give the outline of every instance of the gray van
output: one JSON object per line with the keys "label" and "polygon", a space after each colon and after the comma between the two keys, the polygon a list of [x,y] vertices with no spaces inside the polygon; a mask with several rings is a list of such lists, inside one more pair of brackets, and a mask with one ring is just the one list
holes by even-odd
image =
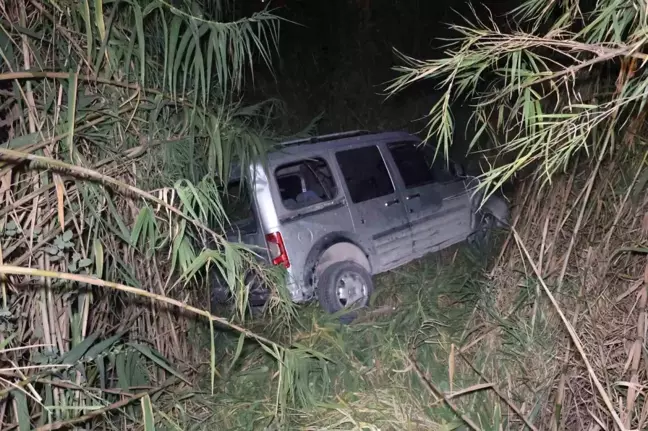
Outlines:
{"label": "gray van", "polygon": [[[334,313],[346,308],[366,307],[373,290],[372,276],[398,267],[418,258],[478,235],[493,227],[508,225],[509,208],[502,198],[494,196],[480,207],[481,195],[474,192],[475,179],[464,175],[460,166],[437,157],[434,161],[434,148],[421,142],[416,136],[403,132],[370,133],[365,131],[354,131],[288,142],[269,154],[265,161],[246,166],[230,183],[229,195],[239,197],[240,214],[233,220],[228,239],[261,248],[268,264],[285,267],[287,288],[294,302],[301,303],[317,299],[324,310]],[[226,301],[230,290],[214,275],[212,287],[213,304]],[[249,289],[250,302],[264,302],[266,289],[257,285]]]}

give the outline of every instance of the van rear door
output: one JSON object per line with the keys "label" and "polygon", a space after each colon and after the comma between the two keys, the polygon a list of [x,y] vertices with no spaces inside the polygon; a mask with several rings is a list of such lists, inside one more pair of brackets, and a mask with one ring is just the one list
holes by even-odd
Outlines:
{"label": "van rear door", "polygon": [[228,241],[236,243],[241,243],[253,247],[257,253],[264,257],[268,254],[264,252],[259,253],[259,249],[266,250],[266,244],[257,214],[257,210],[251,195],[249,185],[245,182],[238,179],[229,182],[227,189],[222,198],[222,203],[229,221],[225,226],[225,231]]}

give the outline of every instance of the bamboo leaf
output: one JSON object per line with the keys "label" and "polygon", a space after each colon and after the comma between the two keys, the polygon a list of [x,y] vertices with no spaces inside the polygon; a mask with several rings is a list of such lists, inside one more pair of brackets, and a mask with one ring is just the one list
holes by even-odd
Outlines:
{"label": "bamboo leaf", "polygon": [[142,14],[145,19],[148,15],[157,10],[163,10],[162,8],[163,4],[161,3],[155,2],[151,2],[146,5],[142,13]]}
{"label": "bamboo leaf", "polygon": [[232,371],[234,366],[238,360],[242,352],[245,340],[245,334],[241,333],[238,340],[237,347],[229,367],[228,372],[229,373]]}
{"label": "bamboo leaf", "polygon": [[[136,60],[135,62],[133,58],[137,37],[131,33],[128,43],[127,48],[123,57],[123,62],[128,65],[126,69],[128,79],[131,79],[130,76],[133,71],[133,67],[130,65],[137,65]],[[118,69],[120,66],[115,67]]]}
{"label": "bamboo leaf", "polygon": [[[53,405],[54,401],[54,398],[52,385],[46,384],[44,387],[45,394],[44,405],[49,406]],[[52,421],[52,415],[51,411],[46,411],[46,413],[42,415],[38,422],[39,426],[41,426],[47,423]]]}
{"label": "bamboo leaf", "polygon": [[[187,93],[187,83],[189,76],[190,78],[191,73],[195,71],[195,65],[197,58],[194,54],[196,47],[197,40],[193,36],[188,45],[183,66],[183,72],[182,93],[184,98]],[[198,87],[195,87],[194,97],[192,101],[194,105],[196,104]],[[194,33],[193,32],[193,28],[189,29]],[[193,146],[189,149],[192,150]]]}
{"label": "bamboo leaf", "polygon": [[68,81],[68,105],[67,107],[68,111],[67,120],[68,124],[67,139],[66,139],[69,155],[71,161],[76,161],[74,151],[74,136],[75,126],[76,104],[78,85],[78,73],[70,73]]}
{"label": "bamboo leaf", "polygon": [[98,31],[100,39],[102,43],[106,40],[106,29],[103,16],[103,0],[94,0],[95,21]]}
{"label": "bamboo leaf", "polygon": [[197,104],[198,93],[201,92],[203,106],[205,106],[207,102],[207,93],[205,71],[205,67],[202,50],[200,46],[200,40],[205,27],[202,25],[200,33],[197,28],[193,29],[195,42],[194,78],[193,88],[195,93],[194,98],[194,104]]}
{"label": "bamboo leaf", "polygon": [[228,285],[232,288],[236,285],[237,272],[237,257],[233,249],[230,244],[224,244],[224,262],[226,266],[226,277]]}
{"label": "bamboo leaf", "polygon": [[191,28],[187,28],[184,33],[178,45],[172,70],[171,71],[171,75],[174,89],[177,89],[178,85],[178,75],[182,64],[182,60],[189,61],[190,52],[188,52],[189,43],[193,38],[193,33]]}
{"label": "bamboo leaf", "polygon": [[144,32],[144,23],[143,19],[142,10],[138,2],[132,2],[135,19],[135,27],[137,35],[139,51],[140,61],[140,82],[142,86],[146,86],[146,50]]}
{"label": "bamboo leaf", "polygon": [[109,212],[111,213],[112,219],[117,225],[119,227],[119,231],[115,230],[113,231],[125,242],[130,244],[130,234],[128,229],[123,221],[121,216],[115,207],[114,204],[105,191],[106,197],[107,197],[106,202]]}
{"label": "bamboo leaf", "polygon": [[33,133],[31,134],[27,134],[19,136],[10,140],[5,144],[7,148],[14,149],[19,149],[25,147],[32,146],[38,144],[41,140],[41,133]]}
{"label": "bamboo leaf", "polygon": [[95,363],[97,367],[100,383],[101,390],[102,389],[106,389],[106,384],[107,380],[106,369],[104,359],[104,357],[102,356],[96,358]]}
{"label": "bamboo leaf", "polygon": [[177,377],[183,380],[184,382],[189,383],[182,374],[177,371],[155,350],[146,345],[141,344],[137,343],[128,343],[128,345],[138,351],[143,355],[165,370]]}
{"label": "bamboo leaf", "polygon": [[144,206],[140,211],[136,219],[135,223],[131,232],[130,240],[130,244],[133,248],[137,246],[141,238],[145,236],[148,225],[148,220],[152,215],[148,206]]}
{"label": "bamboo leaf", "polygon": [[29,412],[29,408],[27,403],[27,399],[25,394],[22,389],[13,391],[14,400],[15,400],[17,418],[18,420],[18,429],[21,431],[29,431],[31,428],[31,420]]}
{"label": "bamboo leaf", "polygon": [[209,143],[210,147],[215,154],[215,158],[217,163],[217,171],[222,177],[226,179],[227,177],[225,174],[225,163],[223,147],[223,142],[221,139],[220,125],[220,121],[216,117],[212,117],[213,129],[211,136],[212,138]]}
{"label": "bamboo leaf", "polygon": [[73,365],[77,363],[96,341],[99,335],[95,333],[88,336],[80,343],[75,346],[69,351],[58,359],[57,363]]}
{"label": "bamboo leaf", "polygon": [[218,43],[218,51],[216,64],[217,72],[219,79],[220,86],[223,93],[227,93],[228,83],[228,79],[229,65],[227,61],[228,56],[227,53],[227,49],[230,42],[228,32],[224,29],[220,31],[217,31],[216,40]]}
{"label": "bamboo leaf", "polygon": [[84,20],[86,32],[87,47],[87,61],[92,63],[93,44],[92,25],[91,25],[89,0],[81,0],[80,8],[82,9],[82,16]]}
{"label": "bamboo leaf", "polygon": [[104,251],[102,243],[98,238],[93,241],[93,247],[95,262],[95,275],[99,278],[103,278],[104,264]]}
{"label": "bamboo leaf", "polygon": [[144,431],[155,431],[153,408],[152,407],[151,400],[148,394],[141,398],[141,405],[144,424]]}
{"label": "bamboo leaf", "polygon": [[91,361],[97,358],[99,354],[104,353],[110,350],[116,342],[120,340],[124,335],[127,331],[123,331],[111,337],[100,342],[95,344],[86,351],[84,358],[86,360]]}
{"label": "bamboo leaf", "polygon": [[194,200],[192,199],[191,188],[181,187],[184,181],[180,181],[176,186],[177,193],[178,197],[182,203],[183,207],[183,211],[187,213],[191,218],[195,219],[199,219],[198,215],[193,208]]}
{"label": "bamboo leaf", "polygon": [[175,96],[175,81],[173,72],[176,57],[180,55],[177,48],[182,21],[182,19],[177,15],[172,18],[171,27],[169,32],[168,53],[168,62],[166,65],[165,73],[168,81],[171,94]]}
{"label": "bamboo leaf", "polygon": [[118,384],[121,389],[126,392],[130,392],[130,387],[132,386],[129,374],[127,371],[126,363],[126,359],[127,352],[121,352],[115,356],[115,368],[116,366]]}

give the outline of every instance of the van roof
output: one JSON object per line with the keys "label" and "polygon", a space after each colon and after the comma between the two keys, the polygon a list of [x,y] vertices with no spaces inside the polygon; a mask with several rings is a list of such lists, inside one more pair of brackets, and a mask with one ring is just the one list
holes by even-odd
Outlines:
{"label": "van roof", "polygon": [[372,133],[364,131],[353,131],[336,134],[319,136],[299,140],[284,142],[278,145],[277,149],[269,153],[269,159],[279,159],[286,155],[294,156],[303,152],[307,152],[325,149],[334,149],[342,147],[355,143],[371,141],[378,143],[382,142],[412,140],[418,140],[418,138],[407,132],[400,131],[394,132],[384,132]]}
{"label": "van roof", "polygon": [[[351,131],[317,136],[295,140],[285,141],[279,144],[276,149],[268,153],[268,160],[275,161],[285,158],[290,158],[302,154],[306,155],[310,153],[324,149],[325,150],[340,148],[355,143],[371,141],[377,143],[395,141],[419,141],[419,138],[407,132],[402,131],[388,132],[378,132],[374,133],[364,130]],[[230,169],[230,177],[229,182],[235,182],[240,180],[241,172],[241,168],[239,164],[233,164]]]}

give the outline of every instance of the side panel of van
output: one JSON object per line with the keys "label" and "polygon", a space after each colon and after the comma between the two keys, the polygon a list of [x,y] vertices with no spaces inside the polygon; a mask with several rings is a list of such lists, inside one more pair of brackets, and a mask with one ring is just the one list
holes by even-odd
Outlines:
{"label": "side panel of van", "polygon": [[287,156],[273,160],[268,169],[268,183],[277,216],[277,225],[272,227],[281,234],[290,265],[288,269],[289,278],[288,287],[292,294],[294,301],[299,302],[310,300],[314,294],[313,287],[304,283],[304,273],[309,253],[313,247],[321,238],[334,232],[353,232],[354,228],[344,193],[331,160],[330,151],[323,150],[298,156]]}
{"label": "side panel of van", "polygon": [[337,149],[335,155],[348,199],[348,204],[354,223],[357,236],[362,239],[364,244],[369,245],[373,272],[378,273],[390,270],[412,260],[413,240],[405,211],[403,197],[395,185],[384,158],[382,146],[375,142],[366,142],[360,145],[351,145]]}
{"label": "side panel of van", "polygon": [[441,157],[435,157],[433,148],[419,146],[420,140],[389,141],[385,145],[393,178],[404,196],[406,213],[411,227],[414,246],[413,257],[420,257],[464,240],[471,232],[471,220],[472,205],[470,197],[463,180],[452,175],[446,169]]}

